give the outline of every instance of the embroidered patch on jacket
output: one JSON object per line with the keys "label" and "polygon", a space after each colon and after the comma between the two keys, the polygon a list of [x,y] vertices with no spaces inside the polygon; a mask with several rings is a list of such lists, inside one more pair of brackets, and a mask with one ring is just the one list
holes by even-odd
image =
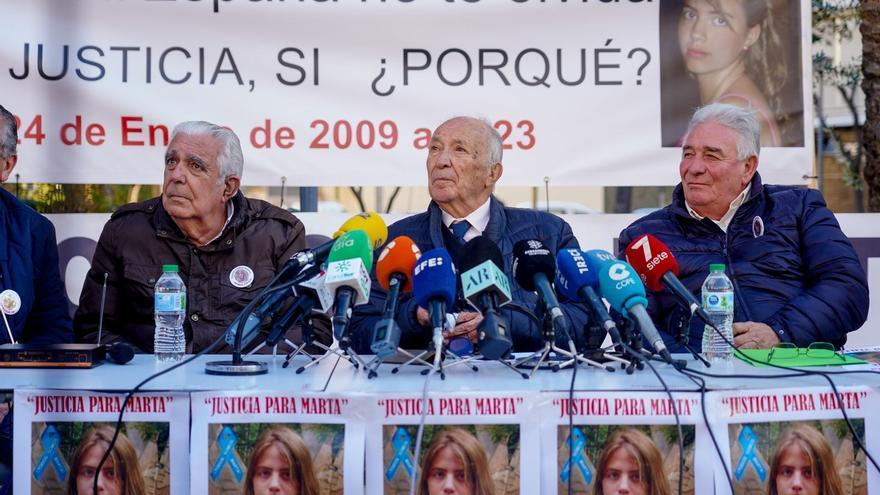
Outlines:
{"label": "embroidered patch on jacket", "polygon": [[755,216],[753,219],[752,226],[753,236],[756,238],[761,237],[764,233],[764,224],[762,218],[759,216]]}
{"label": "embroidered patch on jacket", "polygon": [[245,265],[239,265],[231,270],[229,276],[229,280],[232,285],[238,288],[243,288],[248,287],[254,282],[254,271],[249,267]]}

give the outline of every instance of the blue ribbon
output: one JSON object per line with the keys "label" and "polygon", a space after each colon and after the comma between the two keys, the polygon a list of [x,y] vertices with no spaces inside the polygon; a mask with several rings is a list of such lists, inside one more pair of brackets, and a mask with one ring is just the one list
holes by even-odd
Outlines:
{"label": "blue ribbon", "polygon": [[392,480],[397,470],[402,465],[411,478],[414,473],[414,464],[409,452],[413,440],[403,427],[398,427],[393,436],[392,443],[394,447],[395,453],[385,473],[386,480]]}
{"label": "blue ribbon", "polygon": [[580,428],[575,427],[566,439],[565,443],[567,444],[571,453],[562,470],[560,476],[562,482],[567,482],[571,473],[571,464],[575,463],[583,478],[586,484],[590,484],[593,478],[593,474],[590,469],[586,461],[584,454],[584,449],[586,445],[586,440]]}
{"label": "blue ribbon", "polygon": [[237,437],[230,427],[224,426],[219,435],[217,441],[220,448],[220,452],[210,474],[212,480],[216,481],[222,473],[224,466],[228,464],[231,471],[237,482],[241,483],[244,473],[242,468],[235,456],[235,447],[237,443]]}
{"label": "blue ribbon", "polygon": [[741,480],[749,464],[752,464],[761,482],[765,481],[767,474],[767,468],[758,456],[757,448],[758,436],[749,426],[744,426],[738,438],[738,442],[743,450],[735,471],[736,480]]}
{"label": "blue ribbon", "polygon": [[56,472],[60,480],[63,481],[67,478],[67,469],[64,464],[58,451],[60,444],[60,434],[53,425],[49,425],[43,432],[40,439],[40,442],[43,448],[43,453],[34,470],[33,474],[36,480],[40,480],[46,469],[50,463],[54,466]]}

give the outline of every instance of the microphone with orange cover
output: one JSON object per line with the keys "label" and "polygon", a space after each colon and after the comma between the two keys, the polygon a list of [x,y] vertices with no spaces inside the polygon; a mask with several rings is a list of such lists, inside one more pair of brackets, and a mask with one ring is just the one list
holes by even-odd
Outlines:
{"label": "microphone with orange cover", "polygon": [[381,360],[393,356],[397,351],[401,337],[401,331],[395,320],[400,294],[412,291],[412,276],[414,268],[421,254],[417,245],[408,236],[400,236],[390,241],[385,247],[380,254],[376,264],[376,276],[380,285],[387,293],[382,319],[377,322],[374,328],[372,342],[370,348]]}

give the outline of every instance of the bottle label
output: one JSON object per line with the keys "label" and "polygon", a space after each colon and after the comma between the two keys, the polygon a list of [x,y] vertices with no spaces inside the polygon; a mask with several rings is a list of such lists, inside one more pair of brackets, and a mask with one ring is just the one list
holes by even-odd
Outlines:
{"label": "bottle label", "polygon": [[703,300],[703,308],[708,311],[733,311],[734,297],[733,292],[728,292],[726,293],[704,293],[702,298]]}
{"label": "bottle label", "polygon": [[154,306],[156,312],[165,312],[186,311],[186,293],[155,293]]}

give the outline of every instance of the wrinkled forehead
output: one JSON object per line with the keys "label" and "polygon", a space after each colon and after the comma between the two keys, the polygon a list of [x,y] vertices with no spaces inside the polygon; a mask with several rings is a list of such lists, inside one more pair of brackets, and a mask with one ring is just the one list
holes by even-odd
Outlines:
{"label": "wrinkled forehead", "polygon": [[187,134],[179,133],[170,142],[166,151],[166,155],[175,154],[193,156],[207,160],[216,161],[222,150],[222,144],[220,140],[210,135],[194,134]]}
{"label": "wrinkled forehead", "polygon": [[682,147],[683,150],[691,149],[699,151],[708,149],[722,151],[726,154],[732,155],[736,155],[739,136],[736,131],[726,126],[714,121],[707,121],[696,125],[685,138]]}
{"label": "wrinkled forehead", "polygon": [[461,142],[466,144],[483,146],[486,141],[486,132],[483,124],[475,119],[459,117],[447,121],[437,127],[432,136],[432,141],[447,142]]}

